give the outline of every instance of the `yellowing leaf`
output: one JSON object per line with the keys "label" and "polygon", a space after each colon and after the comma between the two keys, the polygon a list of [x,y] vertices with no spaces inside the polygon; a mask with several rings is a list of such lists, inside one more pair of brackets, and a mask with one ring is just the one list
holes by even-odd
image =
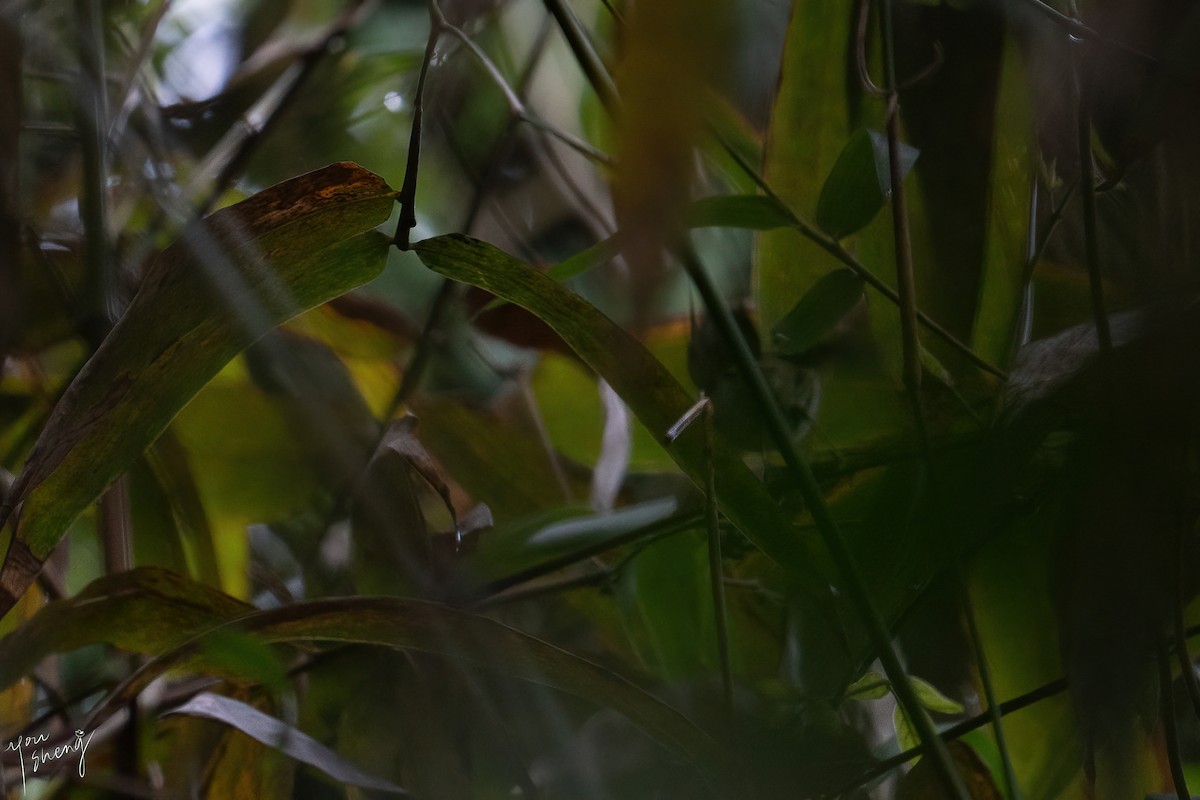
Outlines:
{"label": "yellowing leaf", "polygon": [[7,612],[27,588],[73,519],[161,433],[173,417],[232,357],[276,325],[375,277],[382,268],[390,240],[373,229],[387,220],[395,195],[383,180],[355,164],[341,163],[286,181],[192,225],[154,261],[130,307],[66,391],[50,417],[21,472],[10,502],[22,504],[0,576],[0,613]]}

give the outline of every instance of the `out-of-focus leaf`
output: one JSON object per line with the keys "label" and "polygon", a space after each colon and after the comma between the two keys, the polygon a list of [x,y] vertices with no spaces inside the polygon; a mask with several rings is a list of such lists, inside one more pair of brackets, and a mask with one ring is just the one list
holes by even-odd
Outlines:
{"label": "out-of-focus leaf", "polygon": [[[972,800],[1001,800],[1003,796],[998,788],[990,771],[970,746],[960,741],[952,741],[946,744]],[[900,780],[895,800],[939,800],[950,797],[930,760],[923,758]]]}
{"label": "out-of-focus leaf", "polygon": [[876,672],[871,671],[852,683],[845,692],[844,699],[849,700],[862,700],[879,699],[888,695],[891,690],[891,684],[885,677]]}
{"label": "out-of-focus leaf", "polygon": [[288,687],[287,670],[277,653],[259,640],[235,629],[220,628],[203,637],[202,648],[206,663],[226,668],[229,674],[235,675],[278,693],[286,691]]}
{"label": "out-of-focus leaf", "polygon": [[467,557],[465,568],[475,581],[486,582],[521,573],[536,566],[564,563],[571,559],[581,559],[633,534],[664,522],[677,512],[678,505],[674,498],[664,498],[618,509],[602,515],[589,514],[586,510],[559,509],[482,534],[478,545]]}
{"label": "out-of-focus leaf", "polygon": [[[563,490],[550,460],[553,456],[536,438],[491,412],[477,410],[445,397],[418,399],[412,405],[420,421],[419,438],[448,473],[476,500],[487,504],[500,524],[555,507],[564,501]],[[573,495],[586,496],[586,482],[567,476],[568,487]]]}
{"label": "out-of-focus leaf", "polygon": [[220,585],[220,578],[212,533],[205,508],[199,494],[186,452],[173,430],[168,428],[145,454],[150,469],[170,501],[178,532],[195,574],[201,581],[214,586]]}
{"label": "out-of-focus leaf", "polygon": [[[836,161],[823,186],[817,208],[816,220],[819,226],[832,237],[839,239],[856,232],[868,224],[883,207],[892,194],[887,137],[874,130],[859,130],[849,141]],[[902,175],[907,175],[917,158],[919,151],[911,146],[900,143],[900,158]]]}
{"label": "out-of-focus leaf", "polygon": [[901,705],[897,703],[893,709],[893,723],[896,734],[898,750],[904,752],[920,745],[920,738]]}
{"label": "out-of-focus leaf", "polygon": [[415,418],[407,417],[393,423],[368,465],[361,484],[355,488],[353,517],[357,585],[360,592],[367,594],[413,594],[428,597],[433,590],[435,581],[431,532],[422,498],[432,485],[444,507],[452,509],[448,491],[414,434]]}
{"label": "out-of-focus leaf", "polygon": [[702,198],[691,205],[687,215],[687,224],[691,227],[730,227],[757,230],[768,230],[793,226],[795,222],[791,213],[772,197],[760,195],[728,195]]}
{"label": "out-of-focus leaf", "polygon": [[1021,62],[1020,47],[1011,39],[1006,45],[997,99],[985,246],[978,300],[971,341],[976,352],[986,360],[1004,366],[1013,355],[1024,290],[1029,193],[1028,186],[1033,174],[1032,122],[1029,117],[1030,83]]}
{"label": "out-of-focus leaf", "polygon": [[299,730],[249,705],[228,697],[206,692],[197,695],[184,704],[166,712],[168,714],[181,714],[212,719],[233,727],[259,742],[279,750],[296,759],[319,769],[341,783],[403,796],[408,796],[405,791],[390,782],[368,774]]}
{"label": "out-of-focus leaf", "polygon": [[922,705],[928,710],[945,714],[960,714],[964,712],[962,704],[947,697],[936,688],[926,681],[916,676],[909,676],[912,682],[918,698]]}
{"label": "out-of-focus leaf", "polygon": [[719,668],[711,590],[708,573],[706,539],[693,530],[664,538],[645,547],[621,573],[618,586],[618,598],[629,629],[641,633],[634,639],[635,644],[642,643],[641,656],[666,680],[678,680],[710,674]]}
{"label": "out-of-focus leaf", "polygon": [[699,139],[716,87],[723,76],[731,39],[730,13],[733,4],[726,0],[660,0],[630,8],[623,31],[623,48],[614,74],[622,105],[617,120],[620,145],[620,160],[613,186],[613,205],[619,229],[618,240],[632,274],[635,306],[645,309],[665,276],[663,254],[674,241],[682,224],[694,174],[693,149]]}
{"label": "out-of-focus leaf", "polygon": [[[540,273],[490,245],[458,234],[418,242],[414,248],[427,266],[453,279],[478,285],[532,311],[553,327],[597,373],[606,379],[648,429],[665,433],[693,404],[684,389],[639,342],[582,299]],[[772,498],[735,453],[721,440],[713,451],[712,466],[716,473],[717,496],[723,512],[750,540],[790,573],[798,587],[818,598],[829,597],[828,583],[818,572],[810,540],[805,539],[784,516]],[[697,485],[704,485],[708,466],[702,435],[682,435],[669,449],[674,459]]]}
{"label": "out-of-focus leaf", "polygon": [[[532,389],[548,435],[556,450],[566,458],[584,464],[595,464],[601,454],[604,414],[596,376],[575,358],[555,353],[547,353],[540,359],[531,376]],[[658,437],[652,435],[635,417],[630,431],[632,443],[629,470],[633,472],[658,472],[674,470],[674,464]],[[667,353],[652,341],[647,344],[662,360]],[[675,342],[662,341],[663,345],[675,346]]]}
{"label": "out-of-focus leaf", "polygon": [[168,570],[147,567],[98,579],[73,598],[51,602],[38,611],[29,621],[0,641],[0,688],[6,687],[31,672],[46,655],[70,651],[89,644],[106,643],[136,652],[155,654],[168,651],[198,633],[249,611],[252,607],[215,590],[187,580]]}
{"label": "out-of-focus leaf", "polygon": [[237,353],[279,323],[373,278],[383,267],[389,239],[372,229],[388,218],[395,193],[382,179],[356,165],[342,162],[282,183],[192,225],[154,262],[130,308],[69,387],[44,428],[19,477],[13,498],[23,504],[0,576],[0,610],[7,611],[29,585],[73,518],[148,446],[190,398]]}
{"label": "out-of-focus leaf", "polygon": [[811,348],[828,335],[848,313],[862,301],[864,296],[864,281],[848,268],[831,272],[817,281],[784,318],[777,323],[771,331],[775,351],[783,355],[799,355]]}
{"label": "out-of-focus leaf", "polygon": [[[204,767],[203,800],[286,800],[294,796],[295,763],[278,751],[256,741],[234,728],[225,728],[212,749],[212,756]],[[187,792],[195,794],[195,787],[188,787]],[[168,762],[174,771],[177,767],[176,763]]]}
{"label": "out-of-focus leaf", "polygon": [[[303,603],[242,616],[237,621],[238,628],[269,643],[302,642],[357,643],[421,651],[560,690],[624,715],[649,736],[686,759],[707,776],[718,780],[728,765],[724,750],[713,738],[675,710],[625,678],[601,666],[488,618],[432,602],[394,598],[344,598]],[[178,665],[196,666],[194,648],[185,648],[147,663],[123,689],[122,696],[137,692],[165,670]]]}

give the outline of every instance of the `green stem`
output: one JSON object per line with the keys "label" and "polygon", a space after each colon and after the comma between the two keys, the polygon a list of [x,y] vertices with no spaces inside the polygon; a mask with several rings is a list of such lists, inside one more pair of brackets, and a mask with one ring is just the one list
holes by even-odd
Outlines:
{"label": "green stem", "polygon": [[596,52],[578,19],[566,4],[565,0],[544,0],[544,4],[561,29],[574,56],[584,74],[603,105],[610,115],[615,115],[619,107],[619,101],[616,88],[603,63]]}
{"label": "green stem", "polygon": [[[737,151],[727,140],[717,134],[720,145],[747,176],[789,216],[791,227],[850,269],[860,278],[894,304],[899,306],[900,298],[896,291],[876,276],[850,253],[836,240],[825,234],[793,210]],[[917,314],[918,321],[928,330],[977,367],[1001,380],[1007,380],[1007,374],[981,357],[930,317],[918,309]]]}
{"label": "green stem", "polygon": [[725,341],[732,349],[739,372],[751,391],[758,409],[765,417],[767,429],[798,486],[836,568],[877,652],[898,699],[935,762],[939,773],[953,789],[953,797],[968,798],[951,759],[931,720],[925,711],[892,643],[889,629],[870,595],[866,582],[835,521],[830,513],[810,467],[794,446],[789,427],[750,348],[703,266],[689,246],[684,246],[681,253],[684,266],[700,294],[708,313]]}
{"label": "green stem", "polygon": [[1080,173],[1080,184],[1083,212],[1085,255],[1093,313],[1101,354],[1104,359],[1111,359],[1113,345],[1109,322],[1105,307],[1098,241],[1096,210],[1096,196],[1093,154],[1091,140],[1091,112],[1090,93],[1084,81],[1082,69],[1083,54],[1081,47],[1076,54],[1074,74],[1078,100],[1077,119],[1078,150]]}
{"label": "green stem", "polygon": [[708,542],[708,554],[711,589],[722,678],[724,710],[727,724],[733,724],[733,687],[726,607],[723,565],[720,536],[715,471],[713,456],[715,431],[713,405],[708,401],[704,408],[704,426],[706,463],[705,486],[705,514]]}

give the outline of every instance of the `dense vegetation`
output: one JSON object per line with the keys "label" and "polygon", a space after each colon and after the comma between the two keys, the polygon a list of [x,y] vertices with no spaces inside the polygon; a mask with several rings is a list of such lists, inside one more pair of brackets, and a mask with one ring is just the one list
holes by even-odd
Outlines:
{"label": "dense vegetation", "polygon": [[468,0],[8,1],[0,3],[0,514],[6,555],[0,570],[0,702],[4,789],[10,797],[821,798],[1131,798],[1184,795],[1200,778],[1200,689],[1190,656],[1200,515],[1197,131],[1200,11],[1187,2],[992,0]]}

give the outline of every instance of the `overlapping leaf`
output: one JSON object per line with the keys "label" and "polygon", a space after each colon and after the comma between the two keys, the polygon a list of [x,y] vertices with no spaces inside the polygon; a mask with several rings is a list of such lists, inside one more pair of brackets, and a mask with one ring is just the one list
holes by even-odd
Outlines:
{"label": "overlapping leaf", "polygon": [[373,278],[383,266],[389,239],[373,230],[389,216],[395,194],[381,178],[355,165],[343,162],[282,183],[192,225],[154,262],[130,308],[69,387],[44,428],[19,477],[11,502],[22,506],[0,577],[0,611],[7,611],[27,587],[72,520],[153,441],[185,403],[235,355],[277,324]]}
{"label": "overlapping leaf", "polygon": [[[477,285],[535,313],[555,329],[597,373],[609,383],[648,429],[665,433],[693,404],[683,388],[644,346],[591,305],[543,274],[489,245],[462,235],[447,235],[417,243],[414,248],[426,265],[449,278]],[[828,583],[820,577],[811,548],[732,449],[719,442],[713,455],[718,499],[724,513],[749,539],[791,574],[799,586],[822,599],[829,595]],[[706,465],[702,436],[697,431],[678,438],[669,451],[680,467],[699,485],[703,485]]]}

